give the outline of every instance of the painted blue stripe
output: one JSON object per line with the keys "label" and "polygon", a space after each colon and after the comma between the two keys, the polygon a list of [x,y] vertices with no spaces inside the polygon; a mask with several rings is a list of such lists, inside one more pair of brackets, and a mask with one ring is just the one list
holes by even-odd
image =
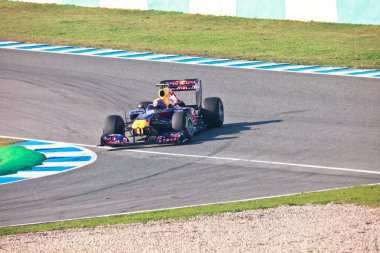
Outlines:
{"label": "painted blue stripe", "polygon": [[162,56],[154,58],[150,58],[150,60],[158,61],[161,60],[166,60],[180,58],[185,56],[174,55],[170,55],[172,56]]}
{"label": "painted blue stripe", "polygon": [[[174,63],[190,63],[202,65],[214,65],[223,64],[223,66],[237,68],[252,67],[252,69],[257,69],[268,70],[275,69],[287,72],[306,72],[312,74],[334,74],[338,75],[338,73],[345,72],[343,76],[353,76],[373,78],[379,78],[380,70],[364,70],[343,67],[315,66],[304,66],[292,64],[280,64],[268,62],[254,61],[248,61],[242,62],[235,59],[220,59],[201,57],[197,57],[174,55],[160,55],[152,53],[142,53],[123,50],[114,50],[106,52],[103,51],[108,49],[94,48],[88,48],[69,46],[64,46],[58,47],[46,44],[36,45],[31,45],[30,43],[22,42],[15,42],[0,40],[4,44],[0,44],[0,48],[4,48],[9,47],[13,49],[27,50],[28,49],[41,48],[40,51],[47,52],[54,52],[65,51],[62,53],[73,54],[91,53],[92,56],[115,56],[121,58],[131,59],[136,58],[142,58],[148,56],[152,57],[148,59],[142,59],[153,61],[168,60]],[[57,48],[45,48],[43,47],[55,47]],[[286,68],[292,66],[292,69]]]}
{"label": "painted blue stripe", "polygon": [[47,47],[52,45],[48,44],[40,44],[42,45],[38,45],[26,46],[18,47],[18,49],[33,49]]}
{"label": "painted blue stripe", "polygon": [[346,71],[351,69],[349,68],[336,68],[332,69],[326,70],[312,71],[315,73],[332,73]]}
{"label": "painted blue stripe", "polygon": [[102,50],[104,49],[95,48],[91,48],[93,49],[89,49],[75,50],[66,52],[66,53],[71,54],[79,54],[91,52],[96,51]]}
{"label": "painted blue stripe", "polygon": [[266,70],[274,69],[279,68],[294,66],[297,66],[294,64],[275,64],[277,65],[273,65],[267,66],[257,67],[257,69]]}
{"label": "painted blue stripe", "polygon": [[380,73],[380,70],[369,70],[367,71],[363,71],[359,72],[349,73],[347,75],[355,76],[356,75],[369,74],[376,73]]}
{"label": "painted blue stripe", "polygon": [[11,42],[13,43],[0,44],[0,47],[3,47],[12,46],[25,44],[27,43],[21,42]]}
{"label": "painted blue stripe", "polygon": [[239,60],[233,60],[227,59],[229,60],[217,60],[205,62],[201,62],[200,64],[205,65],[211,65],[220,64],[232,62],[236,62]]}
{"label": "painted blue stripe", "polygon": [[25,141],[23,142],[22,142],[14,144],[12,145],[21,146],[28,146],[41,145],[45,145],[54,144],[50,142],[36,141]]}
{"label": "painted blue stripe", "polygon": [[48,159],[44,161],[44,163],[51,162],[78,162],[89,161],[91,160],[91,156],[73,156],[71,157],[54,157],[48,158]]}
{"label": "painted blue stripe", "polygon": [[241,67],[252,66],[259,65],[267,63],[268,62],[264,62],[258,61],[256,62],[248,62],[235,64],[227,65],[230,67]]}
{"label": "painted blue stripe", "polygon": [[122,50],[117,50],[119,51],[106,52],[94,54],[92,55],[96,56],[110,56],[123,53],[127,53],[130,51]]}
{"label": "painted blue stripe", "polygon": [[31,171],[30,169],[29,172],[44,171],[63,171],[71,169],[77,167],[75,166],[53,166],[49,167],[33,167]]}
{"label": "painted blue stripe", "polygon": [[172,62],[183,63],[192,62],[206,60],[214,60],[213,58],[209,58],[197,57],[193,57],[195,58],[191,58],[183,59],[174,61]]}
{"label": "painted blue stripe", "polygon": [[154,55],[154,53],[137,53],[139,54],[129,55],[125,55],[119,56],[117,57],[124,58],[136,58],[143,57],[147,56]]}
{"label": "painted blue stripe", "polygon": [[34,151],[45,153],[58,152],[75,152],[82,151],[81,149],[74,147],[64,147],[62,148],[58,148],[42,149],[35,149]]}
{"label": "painted blue stripe", "polygon": [[320,66],[306,66],[308,67],[303,67],[286,70],[289,71],[296,71],[294,72],[309,70],[324,68],[326,67]]}
{"label": "painted blue stripe", "polygon": [[66,47],[52,48],[43,50],[41,51],[50,52],[55,52],[67,50],[78,48],[79,47],[68,46],[64,46]]}
{"label": "painted blue stripe", "polygon": [[15,182],[18,181],[27,179],[29,178],[15,177],[0,177],[0,184],[7,183]]}

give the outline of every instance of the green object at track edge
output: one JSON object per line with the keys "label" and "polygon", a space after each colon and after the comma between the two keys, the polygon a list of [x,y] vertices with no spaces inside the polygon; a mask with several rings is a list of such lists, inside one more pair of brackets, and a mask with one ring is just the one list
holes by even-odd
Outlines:
{"label": "green object at track edge", "polygon": [[0,176],[15,174],[19,171],[28,170],[35,166],[41,165],[47,158],[41,153],[18,146],[8,146],[0,148]]}

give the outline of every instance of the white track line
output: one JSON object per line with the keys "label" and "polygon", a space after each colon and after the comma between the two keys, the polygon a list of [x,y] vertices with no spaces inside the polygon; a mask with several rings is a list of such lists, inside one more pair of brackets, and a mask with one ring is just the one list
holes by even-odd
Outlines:
{"label": "white track line", "polygon": [[[316,169],[321,169],[335,171],[341,171],[355,173],[362,173],[369,174],[380,175],[380,171],[363,170],[346,168],[338,167],[325,166],[305,164],[290,163],[284,162],[271,161],[248,159],[237,158],[221,157],[214,156],[196,155],[186,154],[172,153],[152,151],[145,150],[125,149],[120,150],[126,152],[139,153],[143,153],[157,155],[162,155],[180,157],[198,158],[207,159],[243,162],[273,165],[291,167],[296,167]],[[88,147],[96,148],[109,149],[114,149],[109,147],[99,147],[95,145],[82,144],[74,143],[64,143],[67,144]],[[24,140],[29,140],[26,138],[15,137],[7,136],[1,136],[0,134],[0,138],[8,138]],[[48,140],[43,140],[33,139],[33,140],[49,142]]]}
{"label": "white track line", "polygon": [[171,156],[184,157],[197,158],[208,159],[221,160],[234,161],[245,162],[265,164],[273,165],[288,166],[308,168],[319,169],[331,170],[338,171],[344,171],[348,172],[363,173],[380,175],[380,171],[361,170],[345,168],[335,167],[324,166],[304,164],[289,163],[283,162],[268,161],[260,160],[256,160],[236,158],[220,157],[213,156],[195,155],[185,154],[171,153],[151,151],[141,150],[125,149],[121,151],[127,152],[144,153],[162,155]]}
{"label": "white track line", "polygon": [[67,152],[45,152],[41,151],[43,152],[46,158],[61,157],[67,157],[84,156],[88,156],[88,152],[87,151],[83,151]]}
{"label": "white track line", "polygon": [[[115,216],[128,215],[143,213],[155,212],[159,211],[174,210],[186,208],[199,207],[203,206],[216,205],[232,203],[259,200],[275,198],[291,196],[302,194],[313,193],[324,192],[334,190],[346,189],[354,186],[347,186],[349,187],[334,188],[314,191],[295,193],[285,194],[262,197],[229,201],[226,201],[206,203],[194,205],[190,205],[174,207],[169,208],[155,209],[145,210],[130,212],[126,212],[110,214],[94,216],[90,216],[78,218],[66,219],[56,220],[43,222],[29,223],[20,224],[5,226],[0,226],[0,228],[14,227],[23,226],[43,224],[60,222],[64,222],[76,220],[84,220],[98,218],[103,218]],[[374,186],[380,184],[369,184],[367,185],[361,185],[364,186]]]}
{"label": "white track line", "polygon": [[[70,219],[55,220],[51,221],[32,223],[19,224],[7,226],[0,226],[0,228],[7,227],[12,227],[32,225],[41,224],[79,220],[116,216],[152,212],[157,211],[172,210],[202,206],[230,203],[236,202],[257,200],[266,199],[289,196],[297,195],[303,193],[308,193],[323,192],[331,190],[335,190],[348,188],[353,186],[348,186],[350,187],[334,188],[315,191],[294,193],[289,194],[277,195],[262,197],[247,199],[234,200],[230,201],[208,203],[193,205],[182,206],[169,208],[146,210],[137,211],[133,212],[126,212],[103,215],[95,216],[81,217]],[[124,152],[128,152],[143,153],[165,155],[190,157],[197,158],[214,159],[236,161],[240,161],[258,163],[287,166],[291,166],[311,168],[318,168],[332,170],[346,171],[350,172],[376,174],[380,174],[380,172],[375,171],[357,170],[345,168],[330,167],[322,166],[299,164],[278,162],[274,162],[233,158],[218,157],[195,155],[189,155],[170,153],[140,150],[123,150]],[[32,138],[25,138],[6,136],[1,136],[0,134],[0,138],[9,138],[21,140],[29,140]],[[96,148],[99,146],[93,145],[84,144],[64,143],[66,144],[70,144],[78,146],[82,146]],[[49,142],[49,140],[42,140],[34,139],[32,140]],[[102,149],[113,149],[108,147]],[[368,184],[371,185],[380,185],[378,184]]]}
{"label": "white track line", "polygon": [[1,177],[8,178],[17,177],[24,178],[28,180],[28,179],[32,179],[47,176],[56,174],[59,172],[53,171],[40,171],[36,172],[32,171],[20,171],[15,174],[3,176]]}

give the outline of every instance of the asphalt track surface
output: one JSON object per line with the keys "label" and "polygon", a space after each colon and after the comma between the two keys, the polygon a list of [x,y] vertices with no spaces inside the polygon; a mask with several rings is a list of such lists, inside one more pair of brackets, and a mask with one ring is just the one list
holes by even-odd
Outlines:
{"label": "asphalt track surface", "polygon": [[[49,221],[145,210],[228,201],[319,190],[380,182],[380,81],[375,79],[325,76],[190,65],[31,52],[0,49],[0,135],[96,145],[102,130],[103,120],[108,114],[123,114],[125,110],[133,109],[137,102],[152,99],[157,95],[154,84],[163,79],[200,78],[203,82],[203,96],[220,96],[225,104],[225,124],[223,128],[205,131],[195,136],[191,143],[179,146],[160,146],[138,147],[132,153],[129,149],[113,150],[90,148],[99,156],[95,163],[76,170],[51,176],[0,186],[0,226]],[[330,167],[348,168],[353,171],[335,170]],[[288,164],[314,165],[317,167],[297,166]],[[196,156],[172,156],[173,153]],[[261,164],[257,160],[268,161]],[[285,164],[275,164],[270,162],[280,162]],[[239,158],[227,160],[221,158]]]}

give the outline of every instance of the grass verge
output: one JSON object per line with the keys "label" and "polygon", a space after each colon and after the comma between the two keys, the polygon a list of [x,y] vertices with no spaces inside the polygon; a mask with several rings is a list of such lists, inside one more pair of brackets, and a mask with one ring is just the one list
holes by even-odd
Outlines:
{"label": "grass verge", "polygon": [[380,68],[380,26],[358,25],[270,20],[248,19],[244,18],[207,16],[154,11],[142,11],[96,8],[87,8],[64,5],[23,3],[0,0],[0,39],[62,45],[72,45],[144,51],[150,51],[160,53],[207,56],[212,57],[295,63],[299,64],[341,66],[365,68]]}
{"label": "grass verge", "polygon": [[16,227],[0,228],[0,235],[4,235],[30,232],[56,230],[94,227],[102,225],[110,225],[124,223],[128,223],[145,222],[172,219],[185,219],[201,215],[213,215],[228,212],[236,212],[269,208],[287,205],[325,204],[331,203],[342,204],[353,204],[380,207],[380,185],[373,185],[367,186],[351,187],[342,189],[319,192],[299,194],[290,196],[266,199],[219,204],[176,209],[132,214],[126,215],[79,220],[23,226]]}

